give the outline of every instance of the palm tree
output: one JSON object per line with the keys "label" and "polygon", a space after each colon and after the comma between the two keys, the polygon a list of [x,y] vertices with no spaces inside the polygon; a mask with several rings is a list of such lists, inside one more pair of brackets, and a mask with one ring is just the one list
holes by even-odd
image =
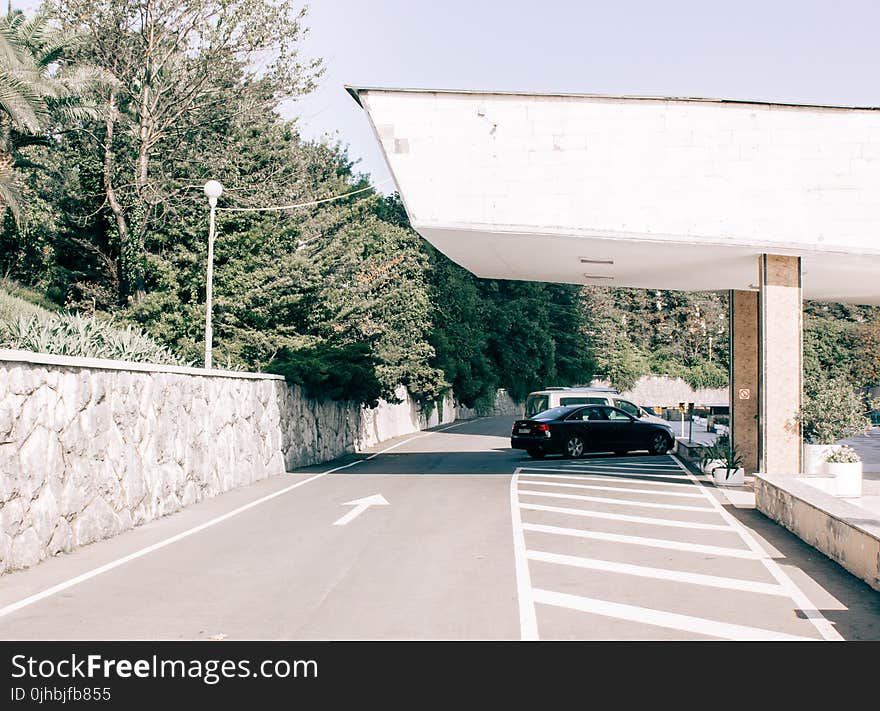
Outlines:
{"label": "palm tree", "polygon": [[17,186],[15,168],[25,163],[17,154],[18,149],[31,145],[47,143],[46,132],[52,119],[66,125],[95,116],[97,112],[87,98],[92,91],[107,86],[109,80],[106,73],[71,61],[70,55],[80,42],[77,36],[61,32],[51,26],[46,16],[40,15],[27,19],[19,10],[0,19],[0,206],[9,208],[18,222],[21,210],[21,196]]}

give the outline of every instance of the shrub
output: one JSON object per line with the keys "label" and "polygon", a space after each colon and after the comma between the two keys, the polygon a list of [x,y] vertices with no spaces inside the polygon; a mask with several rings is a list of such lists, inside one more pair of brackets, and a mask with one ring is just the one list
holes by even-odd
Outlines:
{"label": "shrub", "polygon": [[703,361],[693,365],[685,370],[684,380],[695,389],[706,388],[720,388],[728,385],[728,371],[715,364],[707,361]]}
{"label": "shrub", "polygon": [[0,348],[17,349],[49,354],[111,359],[132,362],[146,362],[158,364],[186,365],[182,358],[138,329],[130,325],[122,327],[109,320],[103,321],[81,315],[69,314],[36,313],[29,315],[21,315],[9,321],[0,321]]}
{"label": "shrub", "polygon": [[266,368],[267,372],[283,375],[289,381],[303,386],[308,396],[317,400],[329,399],[359,402],[370,407],[375,407],[383,394],[381,385],[376,374],[377,359],[368,343],[356,343],[338,347],[325,344],[295,350],[285,347],[281,349],[272,363]]}
{"label": "shrub", "polygon": [[849,382],[843,376],[809,381],[805,390],[803,406],[797,417],[803,427],[804,438],[808,442],[816,444],[831,444],[839,440],[866,432],[870,426],[870,420],[864,415],[864,403]]}

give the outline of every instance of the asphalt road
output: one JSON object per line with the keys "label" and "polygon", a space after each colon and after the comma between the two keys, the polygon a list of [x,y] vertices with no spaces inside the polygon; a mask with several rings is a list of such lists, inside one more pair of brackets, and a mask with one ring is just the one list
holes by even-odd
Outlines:
{"label": "asphalt road", "polygon": [[263,481],[0,580],[0,639],[880,639],[880,595],[755,511],[735,508],[668,456],[591,457],[575,461],[550,458],[537,462],[507,448],[510,420],[485,418],[386,443],[369,453]]}

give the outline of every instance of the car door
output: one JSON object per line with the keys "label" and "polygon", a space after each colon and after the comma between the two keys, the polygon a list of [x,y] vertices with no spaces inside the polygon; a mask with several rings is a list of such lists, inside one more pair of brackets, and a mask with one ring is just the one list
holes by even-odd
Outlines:
{"label": "car door", "polygon": [[570,413],[565,419],[562,426],[559,430],[561,440],[572,434],[579,434],[587,444],[590,439],[588,429],[589,413],[592,408],[581,408]]}
{"label": "car door", "polygon": [[617,423],[610,421],[609,412],[612,408],[605,406],[590,406],[579,412],[581,421],[583,421],[587,447],[592,451],[613,451],[618,444]]}
{"label": "car door", "polygon": [[620,449],[634,449],[643,445],[643,430],[638,420],[633,417],[622,409],[608,407],[609,422],[614,426],[614,437]]}

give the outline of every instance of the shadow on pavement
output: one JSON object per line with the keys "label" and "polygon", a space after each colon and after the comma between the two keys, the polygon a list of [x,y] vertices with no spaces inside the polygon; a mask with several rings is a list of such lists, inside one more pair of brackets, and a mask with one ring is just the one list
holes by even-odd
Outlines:
{"label": "shadow on pavement", "polygon": [[799,568],[840,603],[843,609],[823,609],[820,600],[813,600],[824,616],[833,623],[837,631],[847,640],[880,640],[880,594],[832,560],[784,528],[766,517],[756,509],[741,509],[729,505],[724,508],[747,527],[762,537],[785,557],[775,560],[784,569],[790,567]]}

